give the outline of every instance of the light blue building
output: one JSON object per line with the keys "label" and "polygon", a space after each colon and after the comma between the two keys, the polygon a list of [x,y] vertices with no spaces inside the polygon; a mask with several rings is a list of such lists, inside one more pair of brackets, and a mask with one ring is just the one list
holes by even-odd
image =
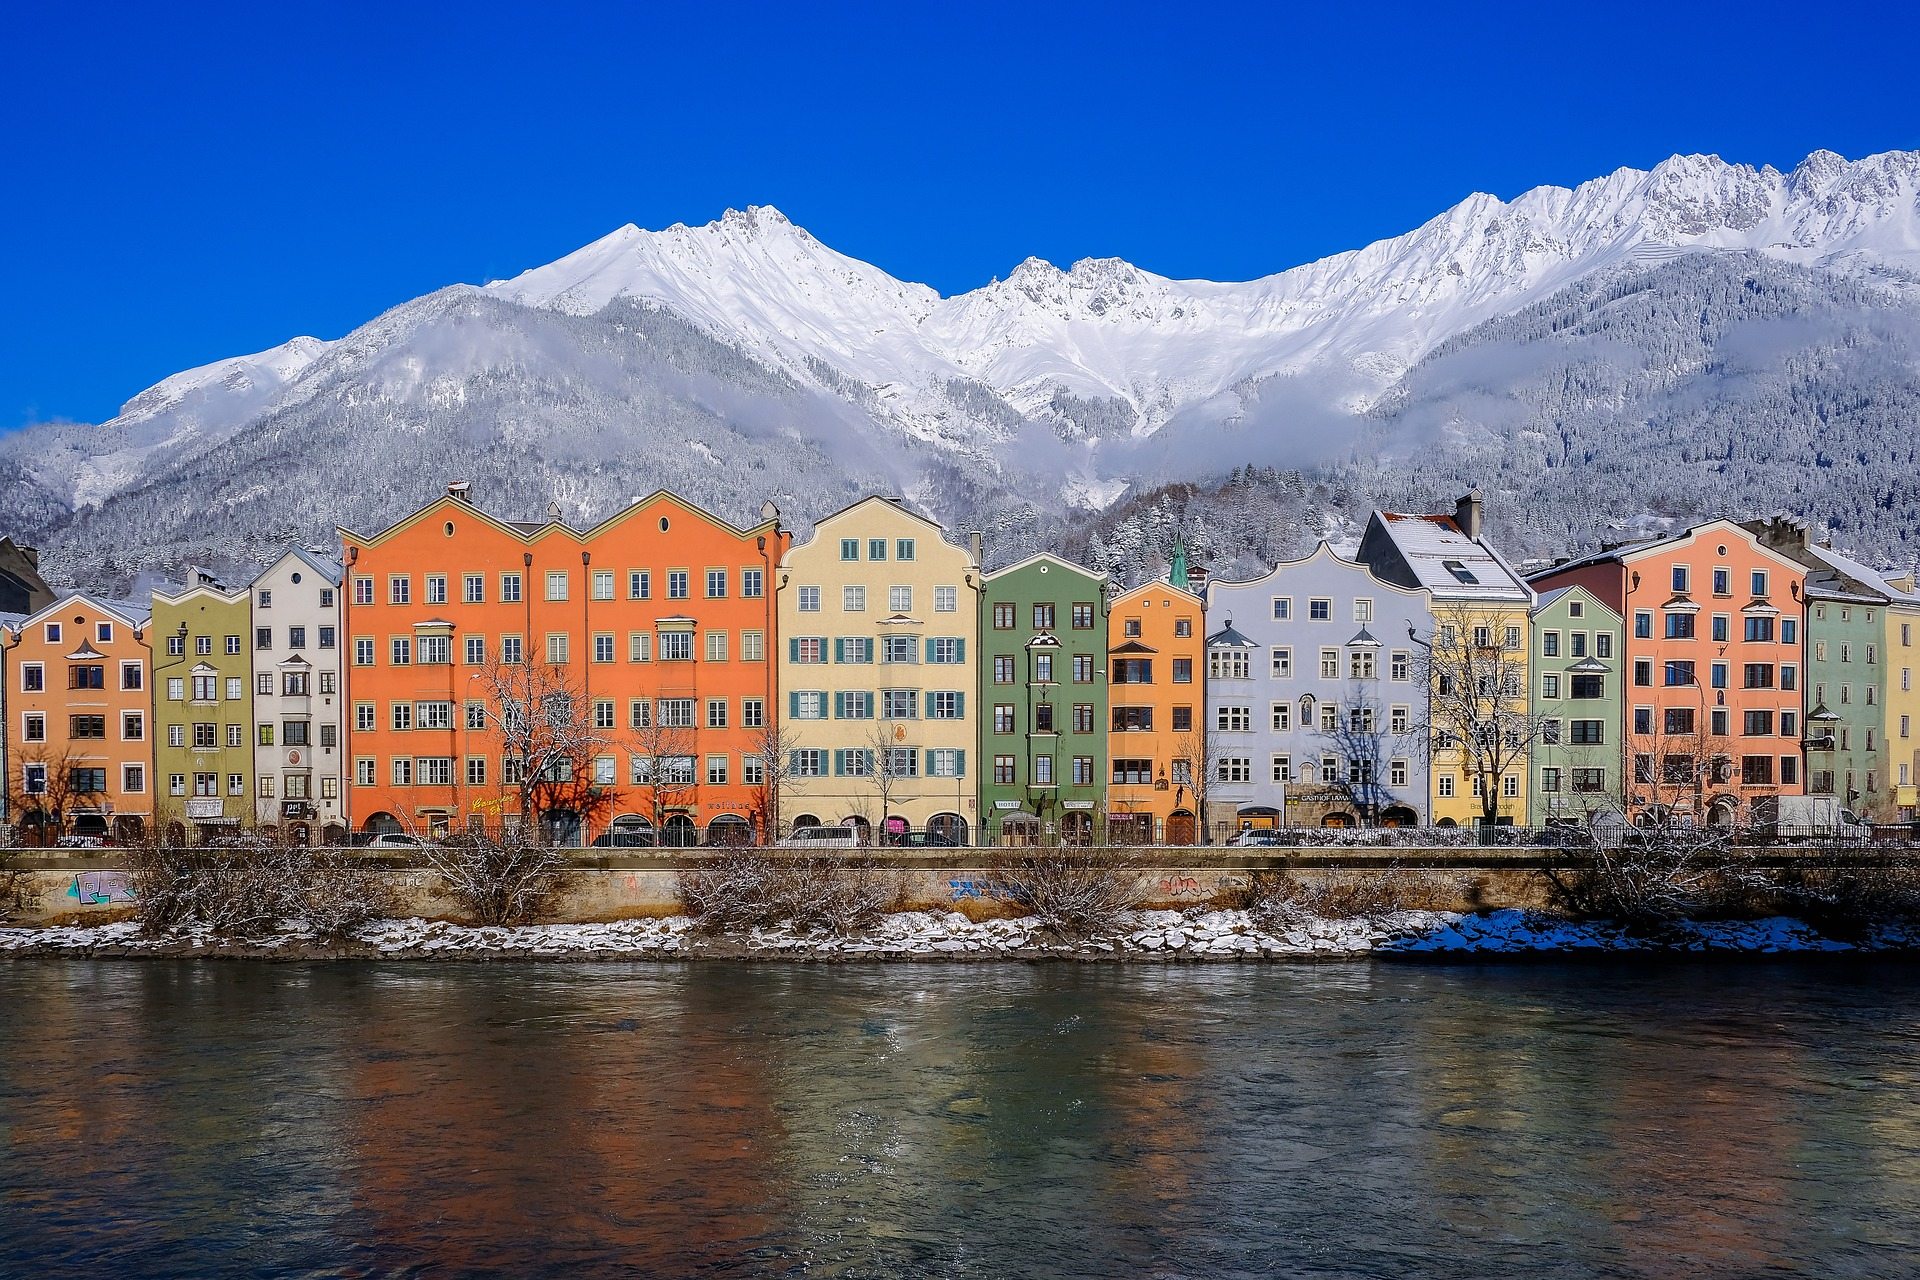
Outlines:
{"label": "light blue building", "polygon": [[1214,762],[1207,817],[1216,830],[1268,826],[1416,825],[1427,820],[1426,690],[1417,678],[1414,635],[1426,637],[1434,628],[1430,592],[1384,582],[1363,565],[1343,558],[1323,542],[1312,554],[1247,582],[1214,581],[1207,590],[1209,753]]}

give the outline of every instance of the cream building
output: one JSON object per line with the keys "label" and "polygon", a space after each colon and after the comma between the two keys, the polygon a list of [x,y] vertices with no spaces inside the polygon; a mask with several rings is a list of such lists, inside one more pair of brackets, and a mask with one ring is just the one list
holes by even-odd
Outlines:
{"label": "cream building", "polygon": [[977,719],[980,553],[977,535],[968,549],[949,544],[942,528],[893,499],[872,496],[816,523],[810,540],[790,548],[776,572],[780,658],[779,704],[789,771],[782,787],[781,828],[847,822],[877,840],[922,830],[964,844],[978,838]]}
{"label": "cream building", "polygon": [[341,794],[344,765],[341,683],[340,566],[322,554],[294,548],[258,576],[251,586],[253,688],[255,820],[262,825],[282,828],[310,843],[345,836]]}

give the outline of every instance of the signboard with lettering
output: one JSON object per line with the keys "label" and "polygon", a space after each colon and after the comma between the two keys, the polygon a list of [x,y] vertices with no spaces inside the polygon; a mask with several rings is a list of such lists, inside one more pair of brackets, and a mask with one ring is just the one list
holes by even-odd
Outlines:
{"label": "signboard with lettering", "polygon": [[223,817],[223,801],[217,797],[193,797],[187,799],[185,803],[186,816],[191,820],[198,820]]}

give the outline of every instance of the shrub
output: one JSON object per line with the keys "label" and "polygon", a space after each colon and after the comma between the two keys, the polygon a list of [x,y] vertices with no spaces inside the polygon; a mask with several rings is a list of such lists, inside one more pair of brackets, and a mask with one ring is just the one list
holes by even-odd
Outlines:
{"label": "shrub", "polygon": [[782,855],[740,846],[717,853],[678,873],[676,886],[687,913],[703,933],[716,934],[782,926],[845,934],[871,924],[889,909],[895,899],[869,864],[830,857]]}
{"label": "shrub", "polygon": [[1756,895],[1772,887],[1756,869],[1752,854],[1736,844],[1729,829],[1675,821],[1631,828],[1618,842],[1593,838],[1568,866],[1542,870],[1551,903],[1576,918],[1605,918],[1629,925],[1651,925],[1683,919],[1708,918],[1749,911]]}
{"label": "shrub", "polygon": [[142,928],[152,934],[185,928],[198,929],[226,939],[266,936],[298,921],[323,938],[338,938],[368,920],[392,913],[393,902],[386,885],[374,870],[335,853],[259,835],[235,837],[217,846],[179,847],[153,836],[127,849],[127,867]]}
{"label": "shrub", "polygon": [[1794,860],[1773,874],[1774,894],[1780,909],[1798,916],[1834,937],[1858,937],[1881,925],[1920,923],[1920,861],[1909,851],[1887,852],[1855,848],[1822,850]]}
{"label": "shrub", "polygon": [[1311,883],[1285,872],[1255,872],[1247,889],[1246,906],[1253,918],[1264,924],[1287,924],[1308,918],[1380,920],[1403,911],[1437,911],[1450,909],[1462,892],[1459,881],[1397,867]]}
{"label": "shrub", "polygon": [[541,843],[515,826],[498,829],[470,829],[454,832],[422,847],[422,858],[442,883],[443,889],[472,923],[489,926],[528,923],[548,915],[568,888],[568,861],[564,851]]}
{"label": "shrub", "polygon": [[1063,938],[1080,939],[1115,932],[1145,898],[1138,860],[1120,850],[1062,847],[1048,850],[1008,851],[996,858],[991,871],[1003,894],[1038,918],[1043,929]]}

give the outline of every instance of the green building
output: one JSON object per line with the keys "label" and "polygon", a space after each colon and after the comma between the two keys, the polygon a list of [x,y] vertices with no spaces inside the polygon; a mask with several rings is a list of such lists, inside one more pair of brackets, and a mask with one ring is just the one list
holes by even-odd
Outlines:
{"label": "green building", "polygon": [[1052,555],[1041,554],[983,577],[979,680],[981,834],[987,844],[1038,841],[1092,842],[1104,805],[1108,764],[1108,697],[1104,676],[1108,644],[1106,578]]}
{"label": "green building", "polygon": [[[155,815],[162,831],[201,842],[251,823],[253,815],[253,677],[250,593],[246,588],[230,591],[206,574],[190,570],[188,584],[177,593],[155,592],[149,633],[154,648],[153,716]],[[261,725],[260,733],[272,733],[272,725]]]}
{"label": "green building", "polygon": [[1588,823],[1598,814],[1625,815],[1625,697],[1623,667],[1623,619],[1584,587],[1567,587],[1540,595],[1532,616],[1532,711],[1545,725],[1532,753],[1534,806],[1529,820],[1535,825],[1569,822]]}

